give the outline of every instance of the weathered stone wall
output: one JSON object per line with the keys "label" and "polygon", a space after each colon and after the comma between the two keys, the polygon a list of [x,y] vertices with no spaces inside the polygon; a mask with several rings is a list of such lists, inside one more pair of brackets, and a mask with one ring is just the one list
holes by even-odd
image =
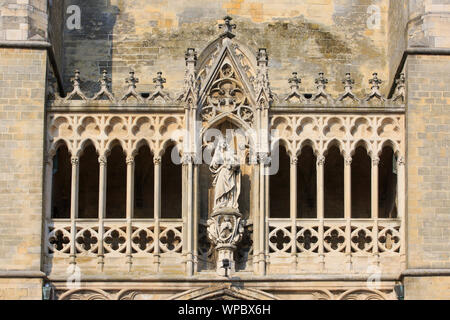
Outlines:
{"label": "weathered stone wall", "polygon": [[[408,56],[405,69],[408,79],[407,140],[407,213],[408,240],[407,261],[408,269],[416,269],[416,273],[423,273],[424,277],[405,277],[405,288],[406,298],[416,299],[420,298],[425,299],[449,298],[449,277],[425,275],[431,271],[425,269],[450,269],[450,237],[449,233],[450,221],[450,213],[449,136],[450,112],[448,106],[450,102],[450,56],[437,52],[431,55],[414,54]],[[450,48],[450,37],[448,33],[450,20],[450,0],[410,0],[409,5],[409,20],[407,34],[408,48]]]}
{"label": "weathered stone wall", "polygon": [[449,237],[450,215],[450,191],[449,137],[450,113],[448,107],[450,103],[450,56],[410,56],[407,62],[408,86],[408,113],[407,124],[408,144],[407,179],[408,189],[408,268],[450,268],[450,241]]}
{"label": "weathered stone wall", "polygon": [[450,277],[411,277],[405,279],[405,299],[410,300],[449,300],[450,284]]}
{"label": "weathered stone wall", "polygon": [[42,279],[28,279],[12,278],[10,279],[0,279],[0,300],[40,300],[42,295]]}
{"label": "weathered stone wall", "polygon": [[[183,84],[185,50],[189,47],[195,47],[199,52],[220,33],[218,23],[226,14],[230,14],[237,25],[236,33],[237,39],[255,51],[260,47],[266,47],[270,53],[271,81],[274,91],[282,93],[289,91],[287,81],[293,71],[298,71],[303,80],[302,89],[307,92],[315,91],[314,79],[319,71],[324,71],[330,80],[329,92],[342,92],[342,79],[349,70],[356,81],[355,92],[369,89],[368,80],[374,71],[378,71],[381,78],[388,80],[387,46],[388,14],[389,0],[334,0],[272,1],[230,0],[212,1],[200,0],[185,2],[171,0],[167,1],[81,0],[66,0],[65,5],[78,5],[81,10],[81,30],[65,30],[65,84],[70,87],[68,81],[77,67],[85,81],[84,88],[95,87],[102,68],[112,72],[114,90],[123,90],[124,79],[132,67],[140,79],[138,90],[144,93],[153,90],[152,80],[158,71],[162,71],[167,78],[167,89],[175,93]],[[379,7],[381,16],[379,28],[370,29],[367,22],[371,14],[367,9],[374,4]],[[382,91],[388,91],[385,84]]]}
{"label": "weathered stone wall", "polygon": [[48,22],[47,11],[47,0],[3,0],[0,9],[0,40],[16,41],[21,40],[47,40],[47,26]]}
{"label": "weathered stone wall", "polygon": [[448,31],[450,28],[450,2],[447,0],[409,0],[409,7],[408,42],[410,47],[425,47],[450,48],[450,35]]}
{"label": "weathered stone wall", "polygon": [[[47,57],[46,51],[41,49],[24,49],[0,48],[0,222],[0,271],[10,271],[15,270],[40,272],[41,266],[42,192],[44,136],[44,111],[45,81]],[[22,294],[17,292],[17,297]]]}

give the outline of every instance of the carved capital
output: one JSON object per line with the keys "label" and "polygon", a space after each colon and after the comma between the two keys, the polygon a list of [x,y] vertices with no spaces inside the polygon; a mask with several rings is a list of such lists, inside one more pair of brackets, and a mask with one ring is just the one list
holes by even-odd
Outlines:
{"label": "carved capital", "polygon": [[132,156],[127,156],[126,160],[126,164],[129,165],[135,164],[134,163],[134,157]]}
{"label": "carved capital", "polygon": [[351,156],[347,156],[345,159],[345,165],[350,166],[351,166],[352,162],[352,158]]}
{"label": "carved capital", "polygon": [[189,165],[188,164],[193,162],[193,159],[191,155],[187,153],[186,153],[182,155],[181,161],[183,166]]}
{"label": "carved capital", "polygon": [[291,164],[293,165],[297,165],[298,163],[298,157],[294,156],[289,160],[291,160]]}
{"label": "carved capital", "polygon": [[153,161],[154,165],[160,165],[162,160],[162,158],[158,156],[157,156],[153,158]]}
{"label": "carved capital", "polygon": [[98,157],[98,161],[101,166],[106,166],[107,164],[107,158],[103,155]]}
{"label": "carved capital", "polygon": [[79,157],[75,156],[73,157],[71,157],[71,162],[72,166],[77,166],[79,163]]}
{"label": "carved capital", "polygon": [[318,156],[317,159],[317,165],[320,166],[324,166],[326,158],[322,155],[320,156]]}
{"label": "carved capital", "polygon": [[374,166],[378,166],[380,161],[380,159],[377,155],[376,157],[372,157],[372,165]]}
{"label": "carved capital", "polygon": [[405,166],[406,162],[405,158],[402,156],[400,156],[397,161],[397,166]]}
{"label": "carved capital", "polygon": [[266,166],[268,166],[271,164],[272,158],[268,155],[270,154],[265,153],[261,153],[259,156],[260,163]]}

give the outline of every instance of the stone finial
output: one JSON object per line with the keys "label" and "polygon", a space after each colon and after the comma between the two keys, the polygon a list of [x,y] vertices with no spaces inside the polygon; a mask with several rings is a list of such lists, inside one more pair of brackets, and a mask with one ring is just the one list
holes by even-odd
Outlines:
{"label": "stone finial", "polygon": [[392,101],[395,101],[394,102],[400,99],[403,103],[405,101],[406,93],[405,89],[406,87],[405,85],[406,81],[405,74],[403,73],[401,73],[399,78],[395,80],[396,86],[396,88]]}
{"label": "stone finial", "polygon": [[302,80],[298,76],[297,72],[292,72],[292,77],[288,79],[288,82],[290,86],[291,91],[289,95],[285,98],[285,101],[291,102],[292,97],[293,98],[297,98],[300,102],[307,102],[306,97],[305,99],[304,95],[299,92],[299,84],[301,84]]}
{"label": "stone finial", "polygon": [[129,88],[136,88],[136,84],[139,83],[139,79],[135,77],[135,73],[132,69],[129,73],[129,77],[125,79],[125,82],[128,84]]}
{"label": "stone finial", "polygon": [[80,76],[80,72],[79,70],[75,70],[74,73],[74,77],[70,80],[74,87],[79,87],[82,81]]}
{"label": "stone finial", "polygon": [[197,61],[197,53],[195,49],[196,48],[189,48],[186,50],[185,57],[186,64],[187,66],[190,64],[194,64],[194,66],[196,65]]}
{"label": "stone finial", "polygon": [[132,69],[129,73],[129,77],[125,78],[125,82],[128,86],[128,88],[126,92],[122,98],[121,101],[125,101],[130,97],[132,96],[136,98],[139,102],[143,102],[143,100],[141,96],[136,92],[136,84],[139,83],[139,79],[135,77],[135,73]]}
{"label": "stone finial", "polygon": [[317,85],[317,89],[322,89],[323,91],[326,87],[326,84],[328,84],[328,79],[325,78],[323,72],[320,72],[319,75],[319,77],[315,79],[315,84]]}
{"label": "stone finial", "polygon": [[382,80],[378,78],[378,74],[377,73],[373,73],[373,78],[371,79],[369,79],[369,84],[373,85],[372,86],[371,89],[379,89],[381,84],[382,84]]}
{"label": "stone finial", "polygon": [[148,101],[153,101],[158,97],[163,98],[164,102],[168,102],[172,100],[169,95],[168,93],[163,90],[164,86],[164,82],[165,84],[167,79],[162,77],[162,73],[160,70],[158,73],[157,71],[157,75],[158,76],[153,79],[153,83],[155,83],[156,91],[152,94],[149,96]]}
{"label": "stone finial", "polygon": [[115,100],[113,95],[112,94],[109,90],[108,84],[111,82],[111,79],[108,77],[106,69],[102,71],[102,76],[99,80],[98,82],[99,82],[101,87],[99,92],[95,94],[92,100],[96,100],[102,96],[103,94],[107,96],[110,101],[114,101]]}
{"label": "stone finial", "polygon": [[354,79],[351,78],[351,74],[350,73],[346,73],[346,75],[342,82],[344,85],[345,92],[344,90],[344,92],[338,99],[339,102],[343,101],[346,98],[350,98],[354,101],[359,101],[359,100],[352,91],[353,86],[355,83]]}
{"label": "stone finial", "polygon": [[162,77],[162,72],[160,71],[158,72],[157,73],[157,77],[152,79],[154,84],[155,82],[157,90],[158,89],[163,89],[167,79]]}
{"label": "stone finial", "polygon": [[331,96],[327,93],[325,92],[326,86],[328,83],[328,79],[325,78],[323,72],[318,73],[319,77],[315,79],[315,83],[317,86],[317,92],[311,99],[312,101],[316,101],[317,99],[321,97],[327,100],[327,102],[331,102],[332,100]]}
{"label": "stone finial", "polygon": [[265,48],[259,48],[257,54],[257,60],[258,66],[262,64],[266,65],[267,67],[268,61],[268,56],[267,49]]}
{"label": "stone finial", "polygon": [[298,78],[298,73],[296,72],[292,72],[292,77],[288,79],[288,83],[290,84],[291,90],[296,89],[298,90],[299,88],[299,84],[301,84],[301,78]]}
{"label": "stone finial", "polygon": [[234,36],[232,32],[234,31],[232,30],[237,28],[236,24],[231,24],[232,19],[233,20],[230,16],[227,16],[223,18],[224,22],[223,24],[219,24],[219,29],[225,29],[224,35],[225,34],[228,36]]}
{"label": "stone finial", "polygon": [[86,101],[88,100],[87,98],[81,90],[80,86],[82,82],[80,75],[80,71],[79,70],[75,70],[74,73],[74,77],[71,78],[70,81],[73,85],[73,89],[72,92],[70,92],[64,100],[64,101],[68,101],[71,100],[77,95],[82,99]]}
{"label": "stone finial", "polygon": [[346,73],[345,79],[344,79],[342,83],[344,84],[344,88],[349,91],[352,89],[352,85],[356,82],[351,78],[351,74],[350,73]]}
{"label": "stone finial", "polygon": [[257,54],[257,73],[254,82],[255,91],[259,94],[263,91],[269,101],[273,101],[273,95],[270,86],[268,70],[268,54],[266,48],[259,48]]}
{"label": "stone finial", "polygon": [[182,92],[177,94],[177,101],[182,101],[187,99],[190,91],[194,94],[198,92],[199,87],[200,89],[199,80],[197,77],[195,68],[197,61],[197,51],[193,48],[189,48],[186,50],[185,57],[186,65],[184,79],[184,87]]}
{"label": "stone finial", "polygon": [[386,101],[386,100],[382,95],[379,90],[381,85],[383,81],[382,80],[378,78],[378,74],[377,73],[373,73],[373,78],[369,79],[369,83],[371,86],[371,92],[367,98],[363,101],[367,101],[366,102],[374,98],[376,98],[382,101],[382,102]]}

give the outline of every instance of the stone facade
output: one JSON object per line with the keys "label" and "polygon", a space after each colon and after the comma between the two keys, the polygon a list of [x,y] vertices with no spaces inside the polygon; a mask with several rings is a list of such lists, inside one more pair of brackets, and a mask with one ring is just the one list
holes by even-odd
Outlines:
{"label": "stone facade", "polygon": [[[4,48],[0,49],[1,87],[1,144],[2,154],[0,166],[2,172],[0,182],[1,190],[0,195],[1,209],[0,214],[2,222],[0,228],[2,235],[1,244],[1,271],[17,271],[38,273],[41,269],[42,217],[42,205],[43,163],[44,133],[42,129],[45,122],[44,106],[45,102],[45,81],[46,59],[47,55],[46,50]],[[40,290],[32,290],[24,289],[10,292],[17,292],[17,296],[11,296],[11,298],[18,297],[40,298]],[[28,282],[17,280],[18,284]],[[9,280],[10,284],[16,282]]]}
{"label": "stone facade", "polygon": [[[449,44],[450,3],[445,0],[342,0],[266,1],[236,0],[176,2],[172,1],[67,0],[59,2],[40,0],[8,0],[1,9],[0,31],[0,299],[42,299],[42,284],[49,283],[56,299],[397,299],[394,289],[403,284],[406,299],[448,298],[450,264],[448,170]],[[208,166],[198,161],[200,153],[215,149],[206,137],[209,129],[220,131],[235,130],[229,144],[241,162],[239,210],[229,215],[240,222],[215,217],[213,180]],[[211,231],[212,223],[235,223],[238,234],[224,257],[215,251],[217,234]],[[67,19],[77,11],[80,7],[80,28],[68,28]],[[280,145],[278,180],[276,170],[270,175]],[[240,286],[226,278],[228,271],[239,277]]]}

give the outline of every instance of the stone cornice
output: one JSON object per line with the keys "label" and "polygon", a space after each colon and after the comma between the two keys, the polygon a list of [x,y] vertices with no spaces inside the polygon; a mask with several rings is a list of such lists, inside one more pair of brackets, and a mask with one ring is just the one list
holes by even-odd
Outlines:
{"label": "stone cornice", "polygon": [[0,270],[0,279],[3,278],[45,278],[47,277],[45,273],[40,271],[25,271],[9,270],[11,271]]}
{"label": "stone cornice", "polygon": [[450,276],[450,269],[408,269],[404,271],[403,271],[401,275],[402,278],[407,277],[429,277],[446,276]]}
{"label": "stone cornice", "polygon": [[[110,276],[83,276],[82,282],[102,282],[106,281],[111,282],[191,282],[217,282],[222,283],[233,282],[286,282],[309,281],[318,281],[322,282],[333,281],[366,281],[372,278],[374,274],[318,274],[290,275],[276,275],[260,276],[249,274],[242,274],[236,273],[234,277],[230,279],[222,278],[218,278],[214,272],[209,274],[201,275],[195,275],[191,277],[182,277],[176,276],[172,277],[160,275],[141,277],[136,278],[135,276],[124,277]],[[400,281],[400,274],[383,274],[379,276],[381,281]],[[53,282],[64,282],[68,279],[66,277],[48,276],[48,279]]]}

